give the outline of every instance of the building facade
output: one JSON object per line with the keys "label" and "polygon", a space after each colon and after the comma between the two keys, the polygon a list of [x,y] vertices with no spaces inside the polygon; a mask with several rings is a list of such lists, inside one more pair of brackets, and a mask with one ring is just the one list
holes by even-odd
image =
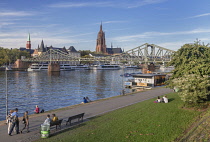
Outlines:
{"label": "building facade", "polygon": [[32,55],[34,51],[34,49],[31,49],[31,44],[30,33],[29,33],[26,44],[26,47],[20,47],[19,50],[22,51],[26,51],[30,53],[30,55]]}
{"label": "building facade", "polygon": [[99,32],[98,33],[96,43],[96,53],[99,54],[110,55],[114,55],[118,54],[123,53],[122,49],[120,48],[113,48],[112,44],[111,43],[111,48],[107,48],[106,45],[105,33],[102,28],[102,23],[101,23]]}
{"label": "building facade", "polygon": [[96,53],[101,53],[106,54],[106,46],[105,33],[102,29],[102,22],[100,26],[100,31],[98,33],[96,43]]}
{"label": "building facade", "polygon": [[[81,57],[81,53],[77,51],[74,47],[75,46],[70,46],[68,49],[64,46],[63,48],[53,47],[52,45],[50,46],[49,47],[44,45],[44,41],[42,39],[40,46],[39,44],[37,50],[36,48],[34,53],[33,56],[35,57],[40,55],[46,52],[51,49],[54,50],[59,50],[63,52],[68,54],[74,58],[79,58]],[[70,64],[74,65],[79,64],[81,63],[78,61],[64,61],[59,63],[66,64]]]}

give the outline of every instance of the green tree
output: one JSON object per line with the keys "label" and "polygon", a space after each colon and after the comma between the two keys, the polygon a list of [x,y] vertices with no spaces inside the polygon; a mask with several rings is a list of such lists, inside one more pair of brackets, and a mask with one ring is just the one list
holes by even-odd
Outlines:
{"label": "green tree", "polygon": [[[81,52],[81,57],[91,54],[92,54],[96,53],[89,50],[79,50],[80,54]],[[86,57],[85,56],[85,58],[86,58]]]}
{"label": "green tree", "polygon": [[24,56],[28,58],[30,57],[30,53],[26,51],[21,51],[18,49],[9,49],[1,47],[0,48],[0,66],[3,65],[13,64],[16,60],[21,58],[21,56]]}
{"label": "green tree", "polygon": [[171,77],[167,82],[167,86],[171,88],[175,87],[179,89],[178,93],[183,101],[186,103],[194,105],[207,100],[207,96],[210,94],[209,90],[210,84],[210,77],[209,79],[210,71],[210,49],[208,45],[200,44],[198,41],[194,43],[196,44],[186,44],[179,49],[174,55],[172,61],[167,65],[173,66],[176,68],[172,71],[172,75]]}

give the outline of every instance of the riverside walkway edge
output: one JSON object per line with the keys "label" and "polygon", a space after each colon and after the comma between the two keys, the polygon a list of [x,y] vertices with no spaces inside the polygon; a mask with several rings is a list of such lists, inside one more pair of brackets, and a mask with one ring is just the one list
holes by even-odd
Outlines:
{"label": "riverside walkway edge", "polygon": [[[149,90],[146,90],[141,92],[137,92],[132,94],[109,98],[107,99],[103,99],[99,101],[95,101],[90,103],[78,105],[76,105],[72,107],[67,107],[64,109],[57,110],[48,112],[43,113],[45,114],[40,114],[29,116],[29,128],[30,132],[26,134],[26,130],[21,134],[15,134],[14,131],[11,137],[7,133],[7,125],[0,125],[0,141],[3,142],[26,142],[33,141],[40,138],[40,126],[44,121],[46,119],[46,115],[49,114],[55,113],[58,117],[60,119],[67,120],[68,117],[81,113],[85,113],[84,117],[84,121],[92,117],[104,114],[105,113],[118,109],[143,101],[160,96],[173,92],[173,90],[168,88],[160,87]],[[65,120],[62,124],[62,128],[61,131],[66,128],[70,128],[70,126],[65,126]],[[23,127],[23,123],[22,125],[20,120],[20,131]],[[53,133],[60,132],[58,131],[60,130],[56,131],[53,128],[52,133]]]}

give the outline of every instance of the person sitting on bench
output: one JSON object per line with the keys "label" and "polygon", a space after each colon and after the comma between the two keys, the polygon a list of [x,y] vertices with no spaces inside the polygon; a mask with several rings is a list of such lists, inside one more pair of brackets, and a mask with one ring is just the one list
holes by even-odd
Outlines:
{"label": "person sitting on bench", "polygon": [[54,114],[52,114],[52,121],[54,122],[58,120],[58,117]]}
{"label": "person sitting on bench", "polygon": [[50,115],[48,114],[46,119],[43,124],[44,125],[50,125],[51,121]]}

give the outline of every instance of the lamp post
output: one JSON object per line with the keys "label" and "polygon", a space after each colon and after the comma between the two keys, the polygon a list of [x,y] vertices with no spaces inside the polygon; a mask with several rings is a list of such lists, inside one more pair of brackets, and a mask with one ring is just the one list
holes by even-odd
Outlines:
{"label": "lamp post", "polygon": [[8,111],[8,86],[7,73],[7,69],[5,67],[5,76],[6,88],[6,92],[5,90],[6,94],[5,93],[6,96],[6,117],[7,119]]}
{"label": "lamp post", "polygon": [[124,85],[124,76],[125,72],[124,74],[124,68],[121,70],[123,70],[122,79],[122,92],[121,92],[123,96],[125,94]]}

